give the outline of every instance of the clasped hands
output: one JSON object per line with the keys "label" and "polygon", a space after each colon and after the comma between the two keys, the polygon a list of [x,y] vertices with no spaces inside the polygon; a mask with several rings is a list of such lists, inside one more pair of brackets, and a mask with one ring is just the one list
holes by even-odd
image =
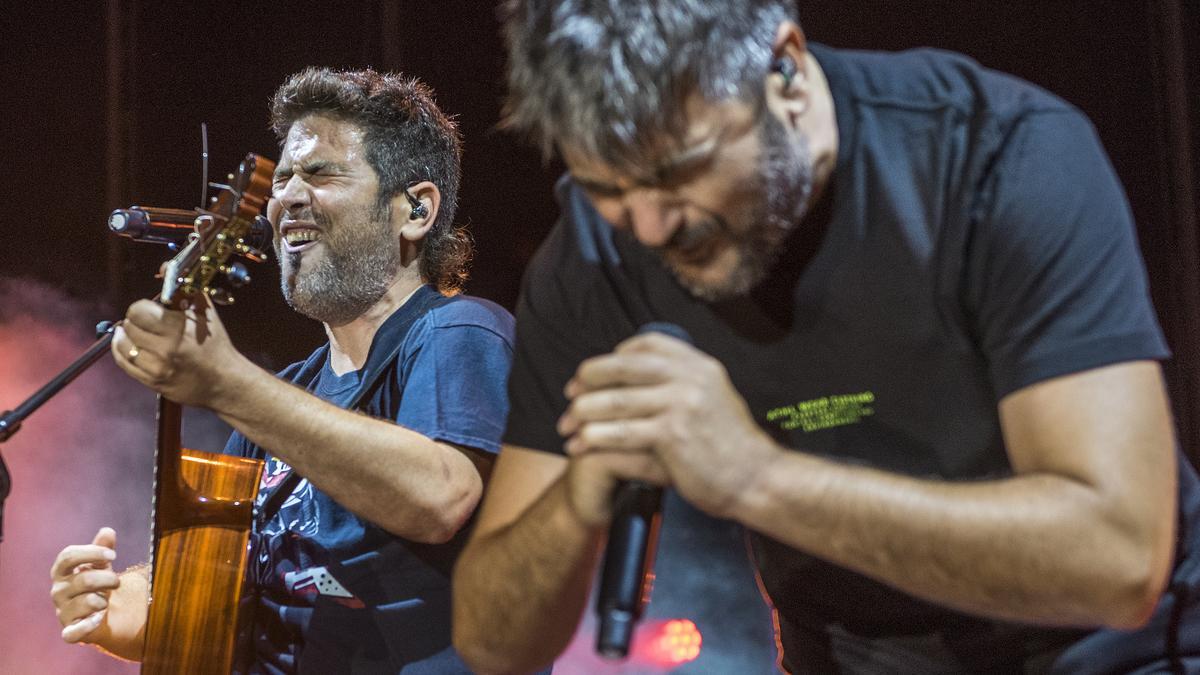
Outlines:
{"label": "clasped hands", "polygon": [[613,352],[583,361],[564,389],[570,406],[558,421],[558,432],[567,439],[565,447],[570,462],[566,478],[571,505],[580,519],[592,527],[606,524],[611,516],[611,493],[618,480],[639,480],[676,489],[685,500],[715,517],[731,517],[741,496],[756,484],[783,450],[755,423],[743,398],[734,388],[722,363],[682,341],[660,333],[643,333],[621,343]]}

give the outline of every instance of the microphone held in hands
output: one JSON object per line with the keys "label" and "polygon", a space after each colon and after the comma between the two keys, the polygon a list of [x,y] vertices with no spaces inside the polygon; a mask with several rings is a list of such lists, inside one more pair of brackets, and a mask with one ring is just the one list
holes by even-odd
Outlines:
{"label": "microphone held in hands", "polygon": [[[661,516],[662,489],[640,481],[621,481],[614,490],[613,510],[596,607],[599,623],[596,646],[596,652],[607,659],[621,659],[627,657],[633,632],[649,599]],[[637,333],[659,332],[691,344],[690,335],[677,325],[663,322],[652,322],[643,325]]]}

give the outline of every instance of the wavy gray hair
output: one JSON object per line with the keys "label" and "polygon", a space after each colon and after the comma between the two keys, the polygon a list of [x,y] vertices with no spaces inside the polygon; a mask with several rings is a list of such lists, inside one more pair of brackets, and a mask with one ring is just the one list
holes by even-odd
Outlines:
{"label": "wavy gray hair", "polygon": [[775,32],[782,21],[798,19],[792,0],[509,0],[503,10],[509,58],[505,126],[526,133],[549,157],[556,145],[564,142],[613,166],[637,165],[640,158],[667,139],[679,139],[686,126],[684,103],[694,93],[714,102],[737,98],[760,107],[763,103],[763,80],[770,67]]}

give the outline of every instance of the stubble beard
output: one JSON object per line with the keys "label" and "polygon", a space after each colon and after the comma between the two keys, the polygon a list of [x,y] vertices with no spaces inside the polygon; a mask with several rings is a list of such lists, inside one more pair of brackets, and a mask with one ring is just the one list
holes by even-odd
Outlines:
{"label": "stubble beard", "polygon": [[751,227],[742,234],[734,234],[730,225],[714,213],[712,223],[703,224],[701,228],[736,238],[734,267],[723,281],[716,283],[689,276],[681,270],[672,270],[679,283],[692,295],[707,302],[717,302],[746,294],[765,278],[782,253],[786,239],[806,213],[813,190],[813,166],[808,138],[802,134],[793,140],[782,123],[768,111],[764,111],[758,132],[761,150],[758,174],[761,180],[760,197],[750,219]]}
{"label": "stubble beard", "polygon": [[332,326],[344,325],[363,315],[381,299],[393,282],[401,261],[400,241],[391,231],[389,207],[376,205],[349,216],[338,223],[333,223],[325,214],[314,212],[311,217],[323,232],[320,244],[324,250],[319,258],[305,257],[305,252],[285,253],[279,238],[275,242],[276,252],[281,265],[281,289],[286,302],[298,313]]}

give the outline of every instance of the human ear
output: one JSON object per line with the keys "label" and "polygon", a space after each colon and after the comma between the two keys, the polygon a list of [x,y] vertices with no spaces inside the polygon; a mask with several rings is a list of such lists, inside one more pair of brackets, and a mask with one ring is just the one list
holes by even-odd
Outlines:
{"label": "human ear", "polygon": [[393,222],[398,221],[400,236],[411,242],[417,242],[424,238],[436,220],[439,211],[441,195],[437,186],[429,181],[423,181],[412,185],[399,192],[392,201]]}
{"label": "human ear", "polygon": [[765,97],[769,109],[781,119],[789,121],[794,127],[802,116],[809,111],[811,99],[810,79],[808,69],[806,38],[798,25],[790,21],[784,21],[778,28],[772,47],[772,60],[765,84]]}

